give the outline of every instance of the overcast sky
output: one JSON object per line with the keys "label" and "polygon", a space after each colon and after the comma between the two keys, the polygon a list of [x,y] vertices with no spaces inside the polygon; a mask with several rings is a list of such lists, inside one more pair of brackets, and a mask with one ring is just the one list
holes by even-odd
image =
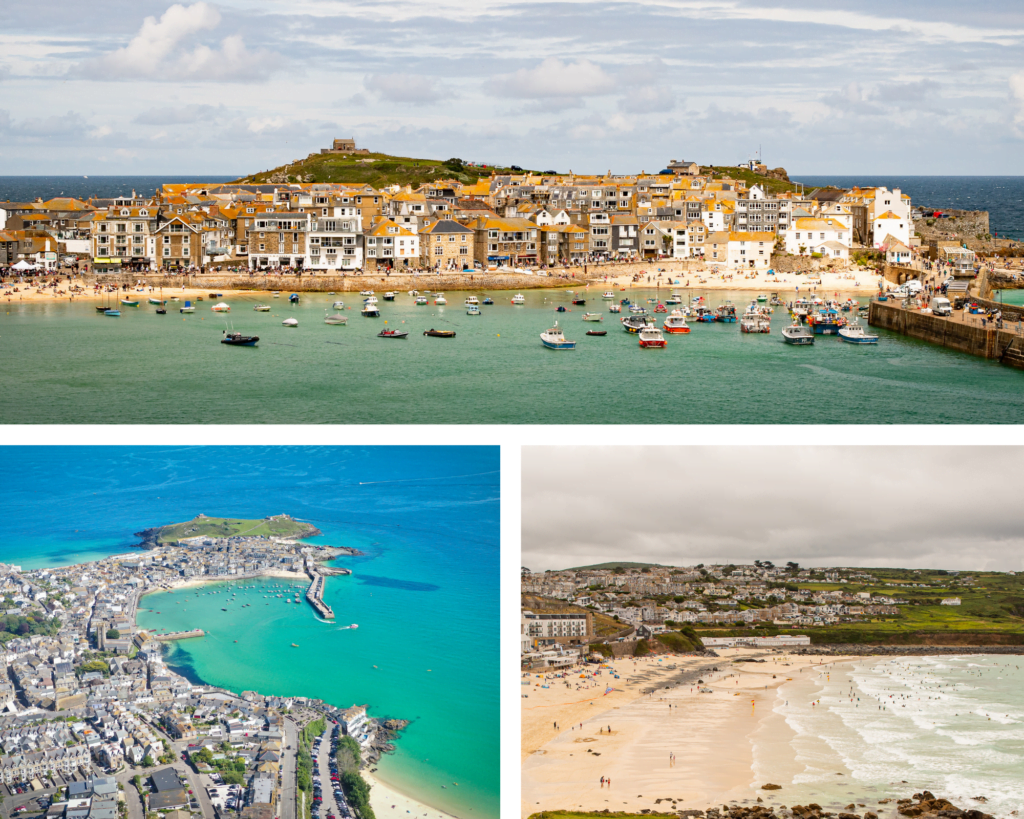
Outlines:
{"label": "overcast sky", "polygon": [[243,173],[273,167],[323,147],[335,136],[355,136],[360,144],[402,155],[503,162],[579,173],[657,171],[671,158],[729,165],[749,158],[763,145],[763,159],[792,173],[1024,174],[1024,9],[1019,0],[863,0],[853,6],[806,0],[366,0],[238,0],[170,4],[164,0],[38,0],[0,3],[0,174]]}
{"label": "overcast sky", "polygon": [[1017,481],[1008,479],[1007,465],[1020,460],[997,448],[933,447],[523,447],[522,564],[535,572],[623,560],[685,566],[700,563],[752,563],[756,558],[782,565],[791,560],[805,566],[848,566],[1012,570],[1024,569],[1024,539]]}

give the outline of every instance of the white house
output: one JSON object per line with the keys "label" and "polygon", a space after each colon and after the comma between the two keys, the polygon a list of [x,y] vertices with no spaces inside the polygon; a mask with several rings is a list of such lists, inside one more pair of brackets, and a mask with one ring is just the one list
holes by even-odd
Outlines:
{"label": "white house", "polygon": [[870,202],[869,214],[871,221],[872,245],[878,249],[889,234],[909,247],[912,226],[910,198],[903,195],[899,189],[888,190],[883,187],[875,189],[873,198]]}
{"label": "white house", "polygon": [[912,252],[910,248],[890,235],[883,242],[880,249],[884,252],[887,263],[897,265],[905,265],[910,264],[912,257]]}
{"label": "white house", "polygon": [[313,269],[336,270],[355,270],[363,267],[362,218],[361,210],[357,207],[339,205],[332,202],[329,206],[320,207],[313,220],[309,237],[309,267]]}
{"label": "white house", "polygon": [[774,234],[763,232],[723,232],[709,233],[705,242],[704,255],[705,260],[714,265],[723,265],[730,268],[755,269],[768,269],[771,264],[771,257],[775,240]]}
{"label": "white house", "polygon": [[826,218],[802,217],[795,220],[793,225],[783,233],[786,252],[795,255],[812,255],[817,254],[832,259],[848,260],[852,231],[850,227],[838,219]]}

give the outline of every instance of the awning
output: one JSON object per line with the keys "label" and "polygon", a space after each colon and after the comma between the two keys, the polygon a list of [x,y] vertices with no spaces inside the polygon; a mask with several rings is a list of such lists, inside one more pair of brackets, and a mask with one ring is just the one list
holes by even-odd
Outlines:
{"label": "awning", "polygon": [[121,258],[115,258],[97,257],[93,260],[95,264],[115,264],[119,265],[123,263]]}

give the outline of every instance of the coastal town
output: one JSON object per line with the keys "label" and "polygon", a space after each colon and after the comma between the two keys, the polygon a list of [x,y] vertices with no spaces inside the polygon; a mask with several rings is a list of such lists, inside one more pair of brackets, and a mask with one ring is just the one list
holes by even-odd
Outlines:
{"label": "coastal town", "polygon": [[[29,570],[0,563],[0,589],[5,607],[2,641],[7,675],[0,687],[0,777],[4,817],[36,814],[55,819],[374,819],[367,783],[360,772],[389,751],[404,721],[374,719],[363,704],[345,707],[301,696],[277,696],[250,690],[234,692],[188,680],[166,664],[163,649],[168,641],[202,639],[205,631],[171,632],[139,628],[136,616],[145,595],[213,582],[268,577],[308,584],[307,601],[322,616],[331,611],[321,599],[327,576],[345,571],[320,565],[340,554],[359,554],[353,549],[306,545],[289,536],[258,533],[265,530],[307,533],[314,528],[281,514],[255,522],[199,517],[187,523],[145,531],[138,551],[66,567]],[[196,533],[228,530],[227,536]]]}
{"label": "coastal town", "polygon": [[[713,167],[675,158],[656,173],[586,175],[495,171],[471,184],[452,179],[375,188],[367,184],[302,181],[302,176],[270,175],[272,181],[219,184],[166,184],[153,195],[136,192],[122,198],[81,200],[70,198],[0,203],[0,266],[53,271],[63,265],[91,273],[274,271],[304,275],[344,275],[420,271],[479,274],[489,269],[548,271],[602,263],[668,260],[736,271],[766,272],[785,258],[844,268],[866,251],[875,260],[902,265],[923,258],[948,262],[965,275],[975,275],[976,254],[935,228],[924,240],[914,225],[941,223],[952,214],[913,207],[909,195],[895,188],[807,189],[789,183],[782,169],[770,171],[758,158],[738,167]],[[335,140],[328,152],[348,157],[366,153],[351,140]],[[971,228],[987,233],[987,213],[984,218]],[[453,171],[462,168],[461,160],[448,160]]]}

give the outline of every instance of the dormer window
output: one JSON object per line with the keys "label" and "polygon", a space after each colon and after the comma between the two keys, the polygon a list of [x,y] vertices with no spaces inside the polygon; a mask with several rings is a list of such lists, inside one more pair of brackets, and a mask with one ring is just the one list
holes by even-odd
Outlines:
{"label": "dormer window", "polygon": [[120,211],[120,215],[124,217],[130,216],[130,211],[127,209],[123,209]]}
{"label": "dormer window", "polygon": [[141,216],[146,217],[149,215],[148,210],[144,209],[139,211],[140,215]]}

